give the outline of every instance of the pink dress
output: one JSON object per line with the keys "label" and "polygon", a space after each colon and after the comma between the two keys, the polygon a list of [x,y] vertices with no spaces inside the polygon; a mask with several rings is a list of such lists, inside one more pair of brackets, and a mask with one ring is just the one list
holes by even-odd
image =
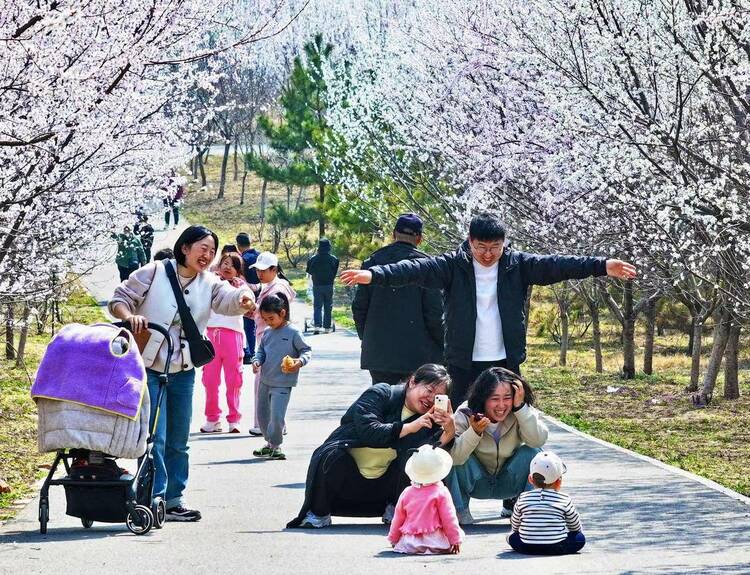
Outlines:
{"label": "pink dress", "polygon": [[395,552],[407,554],[442,554],[449,553],[452,546],[460,544],[463,540],[464,534],[458,523],[456,512],[449,492],[442,482],[425,485],[413,484],[402,493],[397,504],[388,537]]}

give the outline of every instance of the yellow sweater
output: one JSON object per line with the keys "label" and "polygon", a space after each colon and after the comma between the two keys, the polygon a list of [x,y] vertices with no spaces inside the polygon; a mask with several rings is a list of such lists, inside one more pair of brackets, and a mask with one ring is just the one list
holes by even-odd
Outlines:
{"label": "yellow sweater", "polygon": [[[391,462],[396,459],[397,455],[396,449],[388,448],[380,448],[360,447],[358,448],[352,448],[348,451],[357,465],[361,475],[367,479],[376,479],[382,477],[387,470]],[[401,413],[401,420],[403,421],[414,415],[405,405]]]}

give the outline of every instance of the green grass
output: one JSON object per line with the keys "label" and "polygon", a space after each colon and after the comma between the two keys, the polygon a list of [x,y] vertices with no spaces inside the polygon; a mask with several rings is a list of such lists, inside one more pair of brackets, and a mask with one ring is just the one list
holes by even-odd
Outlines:
{"label": "green grass", "polygon": [[[51,463],[53,458],[52,454],[38,454],[37,449],[37,422],[36,407],[29,394],[30,387],[36,370],[51,336],[50,331],[38,336],[32,324],[28,337],[25,355],[25,366],[15,367],[15,360],[0,359],[0,475],[11,487],[11,493],[0,494],[0,521],[7,519],[14,514],[13,504],[31,493],[34,481],[47,472],[39,466]],[[104,315],[92,297],[80,287],[76,287],[70,297],[61,306],[63,324],[77,322],[86,324],[105,320]]]}
{"label": "green grass", "polygon": [[[539,407],[549,414],[572,426],[605,440],[706,477],[750,497],[750,481],[736,471],[737,463],[750,459],[750,434],[746,424],[750,411],[750,372],[746,361],[740,375],[742,397],[734,402],[721,399],[723,374],[719,380],[712,404],[707,409],[695,410],[685,389],[689,380],[690,358],[681,353],[687,343],[687,336],[674,334],[657,337],[654,361],[654,376],[639,375],[635,380],[625,381],[618,376],[622,361],[619,327],[605,313],[602,326],[604,374],[596,374],[590,335],[574,342],[568,354],[566,368],[558,365],[559,347],[549,336],[537,336],[544,314],[555,308],[549,288],[535,289],[528,345],[528,361],[523,367],[524,374],[537,391]],[[207,170],[212,190],[191,192],[188,196],[185,211],[190,222],[204,223],[218,232],[222,243],[232,241],[238,231],[250,231],[255,239],[261,236],[260,248],[270,249],[268,230],[261,230],[258,220],[260,181],[249,177],[245,206],[239,206],[239,187],[230,180],[224,201],[215,200],[220,158],[212,158]],[[334,319],[339,327],[353,327],[350,310],[352,291],[337,284],[334,296]],[[306,299],[306,283],[304,269],[293,269],[286,265],[285,270],[300,298]],[[278,186],[269,186],[271,196],[284,201],[286,192]],[[704,338],[703,368],[707,365],[711,336]],[[643,333],[637,339],[638,351],[637,365],[642,366]],[[615,393],[607,393],[607,387],[621,388]],[[743,358],[749,346],[744,341]]]}

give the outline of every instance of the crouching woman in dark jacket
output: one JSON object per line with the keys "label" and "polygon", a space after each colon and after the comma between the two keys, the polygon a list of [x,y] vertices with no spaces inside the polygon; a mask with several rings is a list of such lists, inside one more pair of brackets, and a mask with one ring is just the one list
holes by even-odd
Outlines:
{"label": "crouching woman in dark jacket", "polygon": [[298,515],[286,527],[325,527],[331,524],[331,515],[355,517],[374,517],[382,515],[384,522],[389,523],[399,495],[409,483],[404,468],[410,449],[429,443],[447,446],[452,442],[455,432],[452,411],[444,412],[434,410],[435,394],[447,394],[450,378],[445,367],[434,364],[427,364],[420,367],[405,384],[394,386],[382,383],[369,388],[352,404],[341,419],[341,424],[313,454],[308,470],[304,505]]}

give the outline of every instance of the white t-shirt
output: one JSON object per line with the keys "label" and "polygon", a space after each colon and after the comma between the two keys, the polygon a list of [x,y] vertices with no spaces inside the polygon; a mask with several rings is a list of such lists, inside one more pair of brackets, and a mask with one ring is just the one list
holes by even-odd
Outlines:
{"label": "white t-shirt", "polygon": [[477,308],[474,345],[472,355],[472,361],[495,361],[507,358],[502,331],[502,326],[498,304],[498,272],[499,262],[490,267],[483,266],[473,259],[473,263],[476,285],[476,302]]}

